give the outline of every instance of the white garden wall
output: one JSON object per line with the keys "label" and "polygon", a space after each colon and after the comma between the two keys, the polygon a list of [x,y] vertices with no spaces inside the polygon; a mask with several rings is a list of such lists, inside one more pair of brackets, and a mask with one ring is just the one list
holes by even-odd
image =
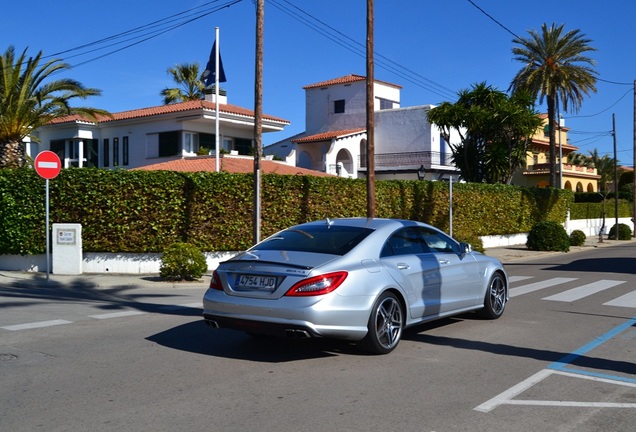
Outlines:
{"label": "white garden wall", "polygon": [[[161,254],[95,253],[87,252],[83,254],[82,267],[82,273],[148,274],[158,274],[161,262]],[[23,271],[46,272],[46,260],[45,255],[0,255],[0,271]],[[481,236],[485,249],[518,245],[525,245],[527,238],[527,232],[507,235]],[[577,229],[583,231],[587,237],[597,236],[603,223],[602,219],[589,219],[585,220],[567,220],[564,225],[568,234]],[[220,262],[235,256],[239,252],[209,252],[205,254],[209,271],[215,269]],[[609,232],[609,228],[615,224],[615,218],[605,218],[605,233]],[[634,223],[631,218],[619,218],[619,222],[628,225],[634,231]],[[50,270],[55,274],[55,269]]]}

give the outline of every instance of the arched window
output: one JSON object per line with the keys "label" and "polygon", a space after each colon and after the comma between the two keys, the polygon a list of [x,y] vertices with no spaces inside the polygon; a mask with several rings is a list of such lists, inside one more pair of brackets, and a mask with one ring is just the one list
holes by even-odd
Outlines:
{"label": "arched window", "polygon": [[572,186],[570,181],[566,181],[565,186],[564,184],[564,189],[570,190],[570,191],[572,190]]}
{"label": "arched window", "polygon": [[578,182],[576,186],[576,191],[577,193],[582,192],[584,191],[583,186],[581,182]]}

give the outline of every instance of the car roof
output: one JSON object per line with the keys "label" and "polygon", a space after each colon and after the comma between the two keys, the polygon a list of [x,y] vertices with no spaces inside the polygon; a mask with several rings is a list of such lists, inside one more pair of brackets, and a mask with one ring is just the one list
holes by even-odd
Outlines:
{"label": "car roof", "polygon": [[351,218],[342,218],[328,219],[330,218],[309,222],[298,226],[317,226],[321,225],[330,226],[346,226],[368,228],[375,230],[386,229],[394,230],[400,227],[409,226],[429,226],[427,225],[416,221],[400,219],[376,218],[353,217]]}

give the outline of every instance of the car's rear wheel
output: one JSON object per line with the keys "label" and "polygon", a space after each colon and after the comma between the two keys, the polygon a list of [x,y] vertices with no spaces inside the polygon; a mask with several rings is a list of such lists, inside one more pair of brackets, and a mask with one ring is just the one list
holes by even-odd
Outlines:
{"label": "car's rear wheel", "polygon": [[404,314],[399,300],[396,295],[390,292],[384,292],[376,301],[373,307],[368,323],[368,332],[363,342],[364,348],[371,352],[378,354],[386,354],[395,349],[401,338],[404,325]]}
{"label": "car's rear wheel", "polygon": [[506,305],[507,297],[506,281],[504,276],[498,272],[492,276],[487,289],[484,300],[484,306],[479,312],[480,317],[487,319],[498,319],[503,313]]}

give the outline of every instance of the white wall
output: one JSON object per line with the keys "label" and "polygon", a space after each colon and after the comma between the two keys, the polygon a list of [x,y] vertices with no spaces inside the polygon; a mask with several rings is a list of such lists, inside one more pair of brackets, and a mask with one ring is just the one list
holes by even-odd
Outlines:
{"label": "white wall", "polygon": [[434,136],[430,125],[427,120],[426,115],[430,106],[418,106],[413,107],[378,111],[375,114],[375,154],[399,153],[426,151],[439,151],[439,142],[434,149],[434,142],[440,138]]}
{"label": "white wall", "polygon": [[[84,253],[82,267],[84,273],[110,273],[133,274],[154,274],[159,273],[161,254],[128,254],[106,253]],[[25,271],[46,272],[46,262],[45,255],[0,255],[0,270],[9,271]],[[496,247],[501,247],[517,245],[525,245],[527,238],[527,232],[507,235],[487,236],[481,237],[485,249]],[[580,229],[589,237],[598,236],[598,231],[602,223],[602,219],[590,219],[588,220],[570,220],[565,223],[568,234],[576,229]],[[237,252],[210,252],[205,253],[209,271],[215,269],[219,263],[234,256]],[[619,222],[630,226],[633,232],[634,224],[631,218],[619,218]],[[615,219],[606,219],[607,232],[615,224]]]}

